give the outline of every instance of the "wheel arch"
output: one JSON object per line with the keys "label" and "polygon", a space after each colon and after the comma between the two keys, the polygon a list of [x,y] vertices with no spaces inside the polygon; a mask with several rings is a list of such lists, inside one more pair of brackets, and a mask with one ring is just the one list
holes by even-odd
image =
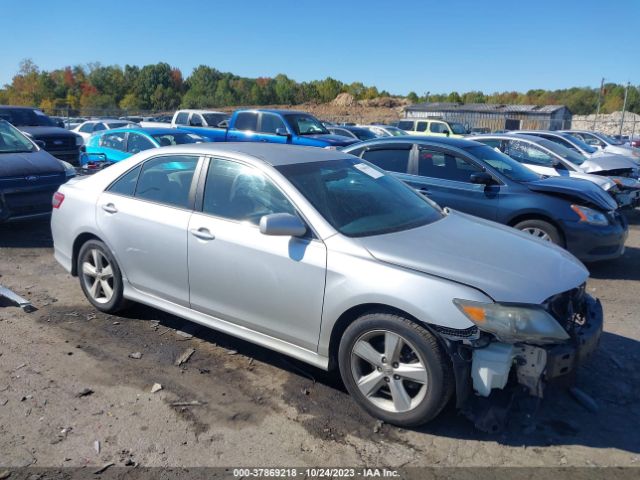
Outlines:
{"label": "wheel arch", "polygon": [[93,233],[88,232],[84,232],[77,236],[74,240],[72,249],[71,274],[73,277],[78,276],[77,265],[78,257],[80,250],[85,243],[90,240],[97,240],[101,241],[103,240]]}

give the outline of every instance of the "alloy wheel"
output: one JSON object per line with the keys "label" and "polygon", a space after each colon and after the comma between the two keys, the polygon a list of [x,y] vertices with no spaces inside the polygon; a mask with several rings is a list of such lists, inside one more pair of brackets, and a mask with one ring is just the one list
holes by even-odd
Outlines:
{"label": "alloy wheel", "polygon": [[386,330],[374,330],[366,333],[358,338],[351,349],[351,372],[358,388],[363,395],[377,407],[389,412],[398,413],[410,411],[420,404],[426,395],[428,383],[428,376],[425,363],[416,349],[407,339],[396,333]]}
{"label": "alloy wheel", "polygon": [[543,230],[539,228],[535,227],[527,227],[520,230],[531,235],[541,240],[545,241],[552,242],[552,240],[549,234]]}
{"label": "alloy wheel", "polygon": [[86,253],[82,266],[82,274],[86,289],[92,299],[99,303],[108,303],[111,299],[114,293],[113,289],[114,285],[113,269],[108,259],[100,250],[93,248]]}

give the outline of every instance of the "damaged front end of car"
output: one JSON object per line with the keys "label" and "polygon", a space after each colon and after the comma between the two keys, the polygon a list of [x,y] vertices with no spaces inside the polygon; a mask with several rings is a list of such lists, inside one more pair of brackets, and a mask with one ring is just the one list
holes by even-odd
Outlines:
{"label": "damaged front end of car", "polygon": [[458,299],[453,302],[476,326],[474,331],[465,333],[466,339],[456,332],[439,332],[448,348],[455,372],[457,392],[457,405],[476,427],[484,431],[494,433],[502,430],[516,399],[534,398],[541,399],[544,395],[545,387],[551,383],[569,386],[574,380],[577,367],[585,362],[596,349],[603,330],[603,310],[599,301],[587,294],[584,284],[577,288],[552,296],[540,305],[532,305],[509,303],[481,303]]}

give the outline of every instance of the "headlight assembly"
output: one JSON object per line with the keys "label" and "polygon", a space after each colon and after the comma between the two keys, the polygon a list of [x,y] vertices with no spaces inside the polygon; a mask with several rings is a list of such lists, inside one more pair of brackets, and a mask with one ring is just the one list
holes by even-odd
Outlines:
{"label": "headlight assembly", "polygon": [[596,210],[592,209],[588,207],[577,205],[571,205],[571,209],[578,215],[580,222],[583,222],[592,225],[606,226],[609,222],[605,214]]}
{"label": "headlight assembly", "polygon": [[549,313],[535,305],[518,305],[494,303],[487,303],[458,299],[453,299],[454,303],[466,317],[474,323],[482,331],[493,334],[501,341],[508,343],[524,342],[535,344],[548,344],[561,342],[570,338],[568,334]]}

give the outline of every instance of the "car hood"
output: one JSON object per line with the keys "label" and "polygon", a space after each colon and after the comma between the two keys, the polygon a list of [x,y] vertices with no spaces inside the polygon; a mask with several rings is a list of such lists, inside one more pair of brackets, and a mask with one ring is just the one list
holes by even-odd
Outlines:
{"label": "car hood", "polygon": [[591,173],[611,170],[628,169],[637,169],[637,164],[630,159],[620,155],[612,154],[602,154],[600,155],[595,155],[587,159],[580,167],[585,173]]}
{"label": "car hood", "polygon": [[587,280],[588,272],[582,263],[568,252],[552,244],[547,243],[512,228],[473,216],[450,210],[448,214],[441,220],[425,226],[400,232],[358,239],[371,255],[380,261],[423,272],[477,288],[498,302],[511,302],[540,304],[553,295],[575,288]]}
{"label": "car hood", "polygon": [[47,152],[43,150],[39,150],[31,153],[12,153],[0,154],[0,178],[7,178],[20,177],[32,175],[52,174],[65,173],[62,163]]}
{"label": "car hood", "polygon": [[577,178],[571,178],[549,177],[550,178],[523,183],[532,191],[550,194],[557,194],[572,197],[578,201],[593,205],[603,211],[608,211],[616,209],[617,205],[611,196],[600,187],[589,181]]}
{"label": "car hood", "polygon": [[315,134],[311,135],[303,135],[302,138],[307,138],[319,140],[326,142],[329,146],[345,146],[353,144],[359,142],[360,140],[347,137],[339,135],[329,134]]}
{"label": "car hood", "polygon": [[71,136],[75,137],[76,135],[69,130],[57,127],[39,126],[20,126],[19,129],[35,138],[42,136]]}

